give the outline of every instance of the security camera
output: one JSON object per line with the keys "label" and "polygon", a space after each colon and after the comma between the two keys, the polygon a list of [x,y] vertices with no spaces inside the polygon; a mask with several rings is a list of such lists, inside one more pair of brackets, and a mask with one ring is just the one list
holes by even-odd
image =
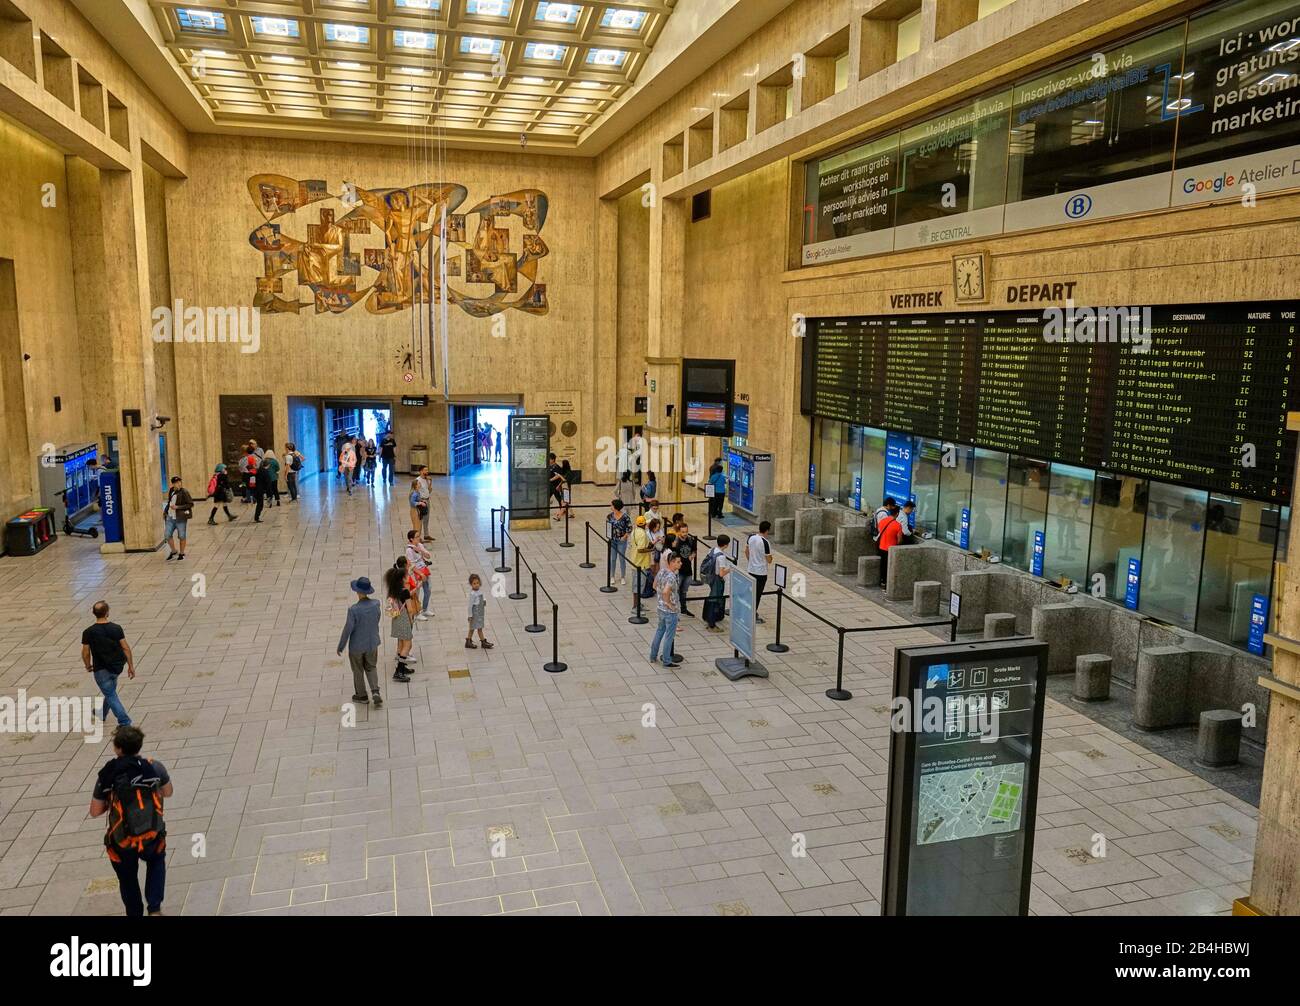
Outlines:
{"label": "security camera", "polygon": [[521,132],[520,137],[520,141],[521,149],[526,149],[528,142],[528,136],[526,132]]}
{"label": "security camera", "polygon": [[172,419],[169,416],[155,415],[151,424],[151,430],[156,430],[160,429],[168,423]]}

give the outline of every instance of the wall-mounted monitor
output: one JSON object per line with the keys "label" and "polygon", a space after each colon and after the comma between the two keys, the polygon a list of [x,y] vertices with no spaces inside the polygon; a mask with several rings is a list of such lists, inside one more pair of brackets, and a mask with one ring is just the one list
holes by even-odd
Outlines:
{"label": "wall-mounted monitor", "polygon": [[691,360],[683,360],[682,370],[683,434],[718,437],[730,437],[733,433],[733,413],[735,360]]}

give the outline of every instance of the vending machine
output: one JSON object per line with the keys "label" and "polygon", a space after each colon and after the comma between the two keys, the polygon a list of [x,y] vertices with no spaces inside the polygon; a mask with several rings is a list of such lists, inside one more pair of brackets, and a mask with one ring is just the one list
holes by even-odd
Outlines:
{"label": "vending machine", "polygon": [[771,453],[744,447],[731,446],[728,455],[728,487],[727,496],[733,508],[755,518],[757,502],[763,497],[772,494],[774,484],[773,457]]}
{"label": "vending machine", "polygon": [[57,512],[65,511],[64,527],[73,526],[90,511],[98,496],[97,472],[89,466],[89,462],[98,456],[98,445],[94,443],[64,445],[38,459],[41,504]]}

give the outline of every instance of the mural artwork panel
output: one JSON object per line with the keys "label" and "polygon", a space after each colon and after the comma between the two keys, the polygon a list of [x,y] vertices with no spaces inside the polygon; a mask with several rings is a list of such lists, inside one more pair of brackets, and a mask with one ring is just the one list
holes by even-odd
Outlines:
{"label": "mural artwork panel", "polygon": [[[264,257],[253,303],[262,313],[297,313],[310,306],[317,313],[344,313],[363,303],[368,313],[388,314],[431,302],[455,304],[472,317],[487,318],[511,309],[540,316],[549,312],[546,284],[537,281],[541,261],[551,253],[541,235],[548,214],[548,198],[542,190],[528,189],[491,197],[460,213],[469,191],[455,183],[421,183],[402,188],[363,189],[347,183],[340,194],[331,193],[322,179],[299,180],[276,174],[257,174],[248,180],[249,194],[265,222],[253,230],[248,241]],[[322,205],[298,237],[285,234],[278,220],[296,214],[313,203],[335,200],[343,211]],[[447,285],[445,291],[439,277],[445,248]]]}

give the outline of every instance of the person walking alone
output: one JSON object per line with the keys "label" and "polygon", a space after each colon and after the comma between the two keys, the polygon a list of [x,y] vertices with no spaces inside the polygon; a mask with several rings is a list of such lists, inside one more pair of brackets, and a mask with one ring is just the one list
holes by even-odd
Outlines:
{"label": "person walking alone", "polygon": [[238,519],[236,515],[231,514],[228,505],[232,500],[233,494],[225,463],[220,463],[215,466],[214,472],[209,481],[208,496],[213,504],[207,523],[215,526],[218,506],[223,510],[229,522]]}
{"label": "person walking alone", "polygon": [[184,561],[186,544],[188,520],[192,517],[194,502],[189,492],[184,488],[181,476],[172,476],[167,502],[164,508],[165,522],[165,536],[170,552],[166,560],[176,559]]}
{"label": "person walking alone", "polygon": [[281,467],[280,462],[272,449],[268,448],[263,455],[261,466],[267,468],[267,494],[277,508],[281,505],[281,494],[279,488],[279,478]]}
{"label": "person walking alone", "polygon": [[374,487],[377,462],[377,447],[373,438],[367,438],[364,447],[364,465],[365,481],[368,487]]}
{"label": "person walking alone", "polygon": [[494,461],[499,463],[502,459],[503,434],[501,430],[495,430],[495,452]]}
{"label": "person walking alone", "polygon": [[[97,818],[108,814],[107,830],[104,839],[107,856],[118,879],[120,895],[128,917],[161,916],[165,890],[166,868],[166,832],[163,801],[172,796],[174,789],[169,774],[161,762],[140,757],[145,734],[137,727],[125,725],[116,728],[112,738],[115,757],[106,763],[98,774],[89,806],[89,817]],[[139,885],[139,862],[146,864],[146,879],[143,899]]]}
{"label": "person walking alone", "polygon": [[381,707],[383,702],[378,681],[377,664],[380,641],[379,624],[382,606],[373,598],[374,590],[368,577],[361,577],[350,582],[350,589],[357,594],[357,601],[349,607],[336,652],[341,655],[346,645],[353,677],[354,687],[353,701],[363,703],[372,702],[375,708]]}
{"label": "person walking alone", "polygon": [[299,474],[305,461],[304,455],[297,450],[294,443],[290,442],[285,444],[285,450],[284,459],[286,467],[285,478],[287,488],[291,502],[296,502],[298,498],[298,484]]}
{"label": "person walking alone", "polygon": [[394,466],[396,458],[397,442],[390,428],[385,433],[381,440],[379,447],[379,453],[382,464],[382,479],[386,485],[394,485]]}
{"label": "person walking alone", "polygon": [[349,439],[344,441],[340,450],[338,460],[339,471],[343,479],[347,495],[352,495],[352,479],[356,464],[356,457],[355,448],[353,442]]}
{"label": "person walking alone", "polygon": [[81,659],[87,672],[91,673],[104,698],[100,720],[105,720],[111,710],[120,726],[129,726],[132,721],[117,692],[117,683],[120,674],[125,667],[129,679],[135,679],[134,657],[121,626],[109,620],[110,607],[106,601],[100,599],[91,609],[96,622],[82,632]]}
{"label": "person walking alone", "polygon": [[259,464],[254,476],[255,522],[260,522],[266,498],[270,488],[270,473],[271,469],[269,464]]}

